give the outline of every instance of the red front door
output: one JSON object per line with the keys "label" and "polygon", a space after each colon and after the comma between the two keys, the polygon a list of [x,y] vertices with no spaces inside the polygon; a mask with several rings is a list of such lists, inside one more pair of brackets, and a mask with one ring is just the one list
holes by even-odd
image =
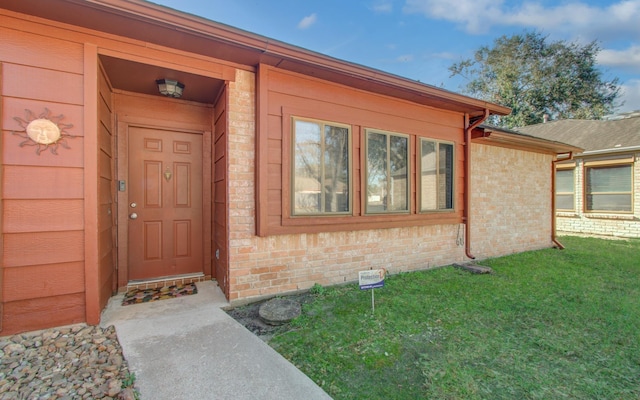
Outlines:
{"label": "red front door", "polygon": [[129,280],[144,280],[186,274],[203,272],[203,243],[202,154],[202,135],[182,132],[130,126],[128,142],[128,168],[129,174],[128,187],[128,254]]}

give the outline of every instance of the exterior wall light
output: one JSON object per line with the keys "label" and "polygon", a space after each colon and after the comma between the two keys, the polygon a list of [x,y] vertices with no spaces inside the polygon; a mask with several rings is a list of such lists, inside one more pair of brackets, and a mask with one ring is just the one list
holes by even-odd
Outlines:
{"label": "exterior wall light", "polygon": [[164,95],[168,97],[177,98],[181,98],[185,85],[175,80],[167,79],[159,79],[155,81],[157,82],[159,92]]}

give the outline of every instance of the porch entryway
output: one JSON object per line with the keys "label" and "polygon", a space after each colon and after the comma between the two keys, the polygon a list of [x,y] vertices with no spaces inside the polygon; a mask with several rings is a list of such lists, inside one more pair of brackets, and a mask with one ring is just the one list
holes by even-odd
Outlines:
{"label": "porch entryway", "polygon": [[[217,258],[213,257],[212,246],[215,242],[217,253],[227,253],[212,239],[214,226],[225,226],[224,222],[214,221],[214,175],[226,176],[216,171],[212,155],[216,146],[213,132],[226,125],[226,114],[218,110],[226,110],[226,81],[213,76],[229,74],[227,69],[211,64],[211,71],[193,68],[186,63],[177,70],[178,64],[174,63],[170,67],[160,60],[148,59],[149,64],[117,57],[100,55],[104,79],[100,84],[101,97],[108,91],[110,99],[110,118],[99,116],[103,123],[110,121],[113,140],[113,162],[112,198],[115,206],[113,248],[117,261],[114,265],[117,282],[112,289],[120,291],[134,287],[149,288],[217,279],[225,281],[227,271],[223,269],[221,278]],[[182,82],[185,86],[182,98],[164,97],[158,91],[156,80],[166,78]]]}

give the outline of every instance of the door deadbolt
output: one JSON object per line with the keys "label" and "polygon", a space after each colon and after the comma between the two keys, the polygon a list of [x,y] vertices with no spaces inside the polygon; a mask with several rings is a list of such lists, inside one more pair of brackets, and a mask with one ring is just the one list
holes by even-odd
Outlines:
{"label": "door deadbolt", "polygon": [[133,201],[130,205],[131,208],[135,208],[137,207],[137,203],[134,202]]}

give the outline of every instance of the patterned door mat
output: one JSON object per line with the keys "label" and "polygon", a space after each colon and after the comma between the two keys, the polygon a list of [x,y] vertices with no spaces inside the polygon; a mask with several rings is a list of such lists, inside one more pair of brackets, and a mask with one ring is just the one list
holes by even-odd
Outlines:
{"label": "patterned door mat", "polygon": [[142,303],[185,296],[195,294],[197,294],[197,288],[194,282],[190,284],[167,286],[155,289],[134,289],[127,292],[124,297],[122,305],[126,305]]}

